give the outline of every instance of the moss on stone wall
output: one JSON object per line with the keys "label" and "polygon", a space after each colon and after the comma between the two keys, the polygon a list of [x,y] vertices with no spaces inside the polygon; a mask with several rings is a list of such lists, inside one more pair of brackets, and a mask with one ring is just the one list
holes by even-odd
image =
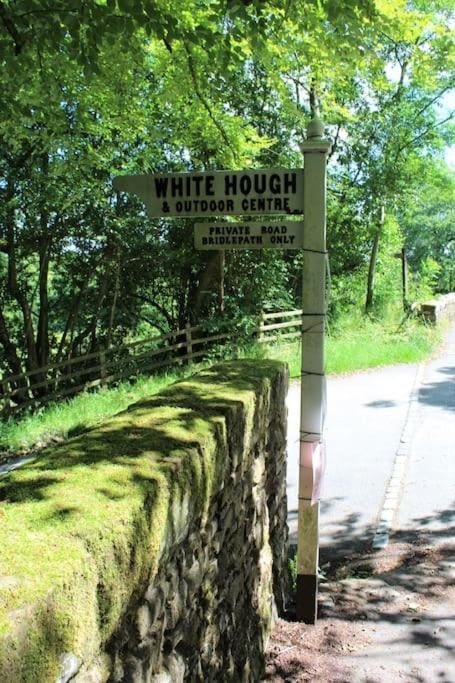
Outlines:
{"label": "moss on stone wall", "polygon": [[[95,656],[111,636],[130,603],[156,571],[161,551],[171,536],[177,541],[193,518],[206,514],[226,463],[223,458],[229,426],[238,415],[252,428],[256,404],[283,366],[276,362],[238,361],[219,365],[169,387],[159,395],[136,404],[101,426],[47,451],[36,460],[0,480],[0,679],[6,683],[52,681],[59,676],[61,654],[70,652],[85,661]],[[180,514],[169,514],[170,506],[179,507]],[[242,429],[239,438],[248,438],[249,429]]]}

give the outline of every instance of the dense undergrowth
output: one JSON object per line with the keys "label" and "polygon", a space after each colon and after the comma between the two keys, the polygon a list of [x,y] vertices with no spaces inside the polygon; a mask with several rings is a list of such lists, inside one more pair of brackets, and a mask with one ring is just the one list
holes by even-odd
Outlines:
{"label": "dense undergrowth", "polygon": [[[187,370],[148,377],[141,377],[135,382],[124,382],[113,388],[105,388],[93,393],[84,393],[70,400],[50,405],[36,413],[17,420],[11,419],[0,425],[0,450],[7,454],[23,453],[75,435],[96,425],[144,397],[155,394],[162,388],[194,370]],[[329,329],[326,338],[326,373],[336,374],[394,364],[420,362],[430,355],[441,341],[441,331],[411,319],[403,322],[397,313],[384,320],[376,320],[353,314],[341,318],[336,325]],[[289,365],[291,378],[297,378],[300,373],[300,342],[249,345],[240,352],[242,357],[267,357],[286,361]],[[212,361],[229,355],[229,350],[223,349],[213,353]]]}

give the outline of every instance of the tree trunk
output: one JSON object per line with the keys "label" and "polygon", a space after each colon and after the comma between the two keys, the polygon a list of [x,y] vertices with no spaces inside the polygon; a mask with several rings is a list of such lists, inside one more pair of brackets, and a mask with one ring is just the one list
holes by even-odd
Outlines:
{"label": "tree trunk", "polygon": [[316,85],[316,79],[313,77],[311,80],[311,84],[309,94],[309,99],[310,111],[311,119],[317,118],[319,114],[319,108],[317,92]]}
{"label": "tree trunk", "polygon": [[[23,371],[22,365],[19,357],[17,353],[17,348],[11,340],[2,308],[0,306],[0,343],[3,347],[7,366],[7,371],[6,375],[20,375]],[[9,383],[9,389],[21,389],[14,396],[14,402],[18,404],[27,401],[30,397],[28,393],[27,380],[21,378]]]}
{"label": "tree trunk", "polygon": [[115,284],[113,298],[111,307],[110,311],[107,335],[106,348],[109,349],[111,344],[114,322],[117,303],[120,290],[120,282],[121,260],[121,253],[119,248],[117,251],[117,257],[115,277]]}
{"label": "tree trunk", "polygon": [[39,265],[39,311],[36,342],[38,363],[42,366],[48,365],[50,346],[49,341],[49,310],[48,283],[51,241],[49,221],[50,217],[47,205],[47,181],[49,173],[49,158],[47,154],[42,154],[40,183],[41,201],[39,221],[40,223],[40,239],[38,247]]}
{"label": "tree trunk", "polygon": [[37,332],[37,340],[36,344],[38,361],[41,366],[47,365],[49,358],[49,313],[48,282],[50,253],[50,245],[49,240],[45,239],[39,248],[39,263],[40,267],[39,272],[39,312]]}
{"label": "tree trunk", "polygon": [[67,358],[69,358],[71,354],[71,346],[74,334],[74,327],[78,316],[83,294],[84,294],[88,281],[88,275],[87,278],[78,284],[79,292],[73,300],[70,310],[60,342],[56,356],[55,362],[59,363],[62,359],[66,341],[69,333],[70,339],[68,346],[68,351]]}
{"label": "tree trunk", "polygon": [[[10,207],[7,219],[6,235],[7,239],[8,267],[7,288],[11,297],[17,301],[21,310],[23,319],[23,326],[25,341],[27,367],[29,370],[38,368],[38,360],[35,342],[31,309],[24,292],[18,281],[15,238],[15,209]],[[9,180],[6,195],[6,202],[12,200],[14,196],[14,184]]]}
{"label": "tree trunk", "polygon": [[367,290],[365,308],[366,313],[369,313],[372,309],[374,297],[374,289],[375,277],[379,245],[383,230],[385,217],[385,208],[384,203],[382,203],[379,210],[379,214],[378,223],[374,238],[369,264],[367,284]]}
{"label": "tree trunk", "polygon": [[8,368],[8,374],[18,374],[22,373],[22,368],[16,347],[11,340],[2,308],[0,306],[0,343],[3,347]]}
{"label": "tree trunk", "polygon": [[409,309],[408,298],[408,281],[407,260],[406,249],[403,247],[401,251],[402,278],[402,288],[403,304],[403,308],[405,312]]}

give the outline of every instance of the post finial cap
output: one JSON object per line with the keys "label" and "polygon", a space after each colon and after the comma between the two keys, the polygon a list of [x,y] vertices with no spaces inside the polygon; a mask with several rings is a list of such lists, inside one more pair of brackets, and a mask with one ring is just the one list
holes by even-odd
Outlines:
{"label": "post finial cap", "polygon": [[313,118],[309,123],[307,129],[307,139],[316,138],[322,138],[324,135],[324,125],[322,121],[318,118]]}

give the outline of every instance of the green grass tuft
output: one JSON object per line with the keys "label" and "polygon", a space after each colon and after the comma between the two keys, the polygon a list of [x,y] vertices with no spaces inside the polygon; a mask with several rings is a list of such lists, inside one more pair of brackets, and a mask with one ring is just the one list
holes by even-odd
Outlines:
{"label": "green grass tuft", "polygon": [[34,448],[42,448],[56,441],[60,441],[83,432],[125,409],[130,405],[143,398],[157,393],[164,387],[176,381],[182,374],[172,373],[164,375],[138,378],[137,382],[124,382],[113,388],[102,388],[95,392],[81,394],[69,400],[51,404],[34,413],[17,420],[12,419],[0,424],[0,449],[20,454]]}
{"label": "green grass tuft", "polygon": [[[366,318],[345,320],[345,324],[325,337],[326,374],[340,374],[389,365],[405,363],[418,363],[429,357],[441,343],[442,333],[440,329],[430,327],[415,321],[408,321],[402,325],[370,320]],[[264,355],[288,362],[291,377],[295,378],[300,376],[301,359],[300,340],[294,343],[269,345],[267,349],[256,351],[256,355]]]}

